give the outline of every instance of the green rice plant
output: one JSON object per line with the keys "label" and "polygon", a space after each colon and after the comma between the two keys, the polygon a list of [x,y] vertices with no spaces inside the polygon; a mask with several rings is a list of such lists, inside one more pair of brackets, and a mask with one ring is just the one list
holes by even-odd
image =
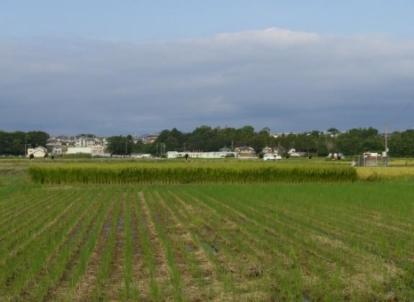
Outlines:
{"label": "green rice plant", "polygon": [[[167,260],[169,271],[170,279],[174,289],[174,301],[183,301],[183,294],[182,289],[181,276],[180,272],[177,267],[175,260],[175,254],[173,249],[172,244],[167,237],[166,231],[163,226],[165,219],[160,211],[153,208],[158,204],[156,200],[152,194],[147,194],[147,205],[149,209],[152,221],[154,222],[155,228],[161,242],[163,251]],[[158,205],[156,209],[159,209]]]}
{"label": "green rice plant", "polygon": [[[0,259],[4,253],[11,250],[18,244],[22,244],[25,239],[29,237],[31,233],[42,227],[46,222],[48,218],[53,219],[55,213],[54,211],[57,206],[62,203],[66,203],[71,196],[73,199],[73,193],[67,192],[63,195],[61,191],[57,194],[51,194],[46,198],[42,199],[38,196],[38,201],[32,201],[32,205],[23,205],[14,210],[13,216],[11,213],[7,218],[0,220],[5,222],[0,226],[0,239],[3,243],[0,247]],[[55,203],[53,208],[50,203]],[[33,213],[40,213],[37,215],[33,215]],[[45,208],[51,211],[44,211]],[[15,202],[19,205],[21,203]]]}
{"label": "green rice plant", "polygon": [[[82,204],[78,202],[76,203],[60,217],[60,222],[53,228],[46,227],[33,235],[32,239],[27,247],[13,255],[14,260],[8,260],[1,269],[0,284],[6,284],[6,288],[11,297],[17,294],[27,285],[33,275],[40,271],[44,262],[47,258],[65,239],[65,234],[75,225],[81,216],[80,214],[83,209]],[[15,271],[21,271],[25,274],[14,275]]]}
{"label": "green rice plant", "polygon": [[117,230],[117,226],[120,220],[121,208],[121,202],[116,202],[115,204],[113,217],[109,235],[105,240],[105,245],[102,254],[96,281],[96,286],[92,295],[94,300],[105,300],[106,294],[106,286],[108,286],[108,278],[110,274],[112,268],[113,260],[113,256],[115,249]]}
{"label": "green rice plant", "polygon": [[[70,260],[82,246],[79,246],[83,243],[84,237],[88,235],[88,231],[105,208],[103,203],[98,202],[100,196],[97,196],[90,204],[82,216],[82,221],[78,222],[78,223],[73,230],[65,236],[65,240],[59,248],[51,256],[49,260],[45,262],[42,270],[48,274],[41,274],[39,280],[37,278],[33,278],[31,284],[28,288],[25,289],[25,295],[29,300],[38,301],[44,301],[52,287],[53,289],[62,277]],[[93,215],[87,215],[87,214],[92,209]]]}
{"label": "green rice plant", "polygon": [[129,299],[137,300],[137,293],[133,284],[133,256],[134,250],[132,238],[132,231],[131,212],[132,210],[131,203],[128,198],[128,194],[123,196],[127,203],[125,213],[125,222],[124,233],[125,243],[123,252],[124,254],[124,264],[123,262],[124,270],[124,277],[123,275],[124,283],[124,291],[123,295],[125,300],[131,300]]}
{"label": "green rice plant", "polygon": [[[261,173],[267,169],[280,169],[285,173],[297,169],[336,169],[331,165],[315,166],[297,163],[227,162],[172,162],[166,161],[142,163],[127,162],[105,163],[71,162],[56,163],[46,162],[32,164],[35,169],[92,170],[92,175],[67,173],[61,184],[70,183],[74,185],[43,185],[25,180],[12,185],[16,188],[0,195],[0,301],[16,301],[131,300],[160,301],[198,298],[203,301],[289,301],[410,301],[414,299],[413,273],[414,227],[414,188],[411,180],[385,181],[300,181],[289,176],[290,181],[268,180]],[[257,169],[254,182],[242,174]],[[180,173],[186,169],[191,172],[185,178]],[[224,184],[219,184],[212,180],[213,175]],[[233,174],[218,174],[231,169]]]}
{"label": "green rice plant", "polygon": [[155,257],[154,248],[151,243],[149,236],[148,222],[142,210],[142,203],[144,202],[142,199],[142,192],[136,194],[137,199],[134,204],[135,212],[138,222],[138,235],[141,247],[142,247],[144,261],[145,267],[148,272],[149,278],[149,290],[152,301],[162,301],[163,294],[162,289],[158,284],[156,280],[156,261]]}
{"label": "green rice plant", "polygon": [[87,269],[91,256],[96,245],[98,241],[99,236],[102,232],[105,222],[109,218],[111,218],[109,214],[114,205],[111,194],[107,194],[110,192],[105,192],[104,199],[100,202],[104,204],[104,211],[99,215],[97,220],[89,231],[88,231],[86,240],[79,251],[79,254],[77,255],[76,262],[75,266],[71,268],[67,273],[66,280],[68,284],[65,296],[68,300],[72,300],[76,290],[76,288]]}

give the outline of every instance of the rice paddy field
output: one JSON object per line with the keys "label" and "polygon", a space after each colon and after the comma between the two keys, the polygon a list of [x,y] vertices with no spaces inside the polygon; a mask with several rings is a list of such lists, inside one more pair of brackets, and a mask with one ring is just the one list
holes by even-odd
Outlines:
{"label": "rice paddy field", "polygon": [[[354,173],[344,166],[325,162],[281,164],[285,179],[277,178],[266,181],[254,181],[232,174],[229,182],[224,179],[197,182],[199,170],[186,183],[165,181],[171,177],[164,169],[181,169],[190,163],[151,163],[44,162],[4,161],[0,162],[0,301],[414,301],[414,183],[408,167],[394,167],[387,169],[359,169]],[[40,181],[30,170],[48,174],[67,170],[78,173],[83,166],[99,176],[100,169],[113,170],[155,168],[161,181],[127,181],[111,174],[105,182],[71,176],[58,181]],[[229,165],[236,170],[251,171],[257,169],[262,173],[271,173],[268,163],[213,163],[197,162],[184,169],[210,168],[219,171]],[[308,168],[316,179],[297,177]]]}

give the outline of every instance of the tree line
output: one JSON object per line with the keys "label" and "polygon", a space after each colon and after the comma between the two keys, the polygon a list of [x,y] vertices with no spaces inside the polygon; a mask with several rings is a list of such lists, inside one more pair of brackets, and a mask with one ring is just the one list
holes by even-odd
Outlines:
{"label": "tree line", "polygon": [[[374,128],[355,128],[342,132],[332,127],[324,132],[316,130],[307,132],[282,134],[273,136],[268,128],[256,130],[251,126],[246,126],[239,128],[227,128],[201,126],[190,132],[182,132],[175,128],[168,130],[163,130],[153,144],[145,144],[140,140],[134,139],[132,135],[122,136],[113,136],[108,138],[108,152],[113,154],[126,155],[134,153],[149,153],[155,155],[161,155],[168,151],[217,151],[221,149],[232,150],[236,147],[243,146],[252,146],[259,154],[265,146],[271,147],[279,151],[283,155],[293,148],[299,151],[319,156],[325,156],[331,153],[340,152],[346,155],[357,155],[367,151],[379,152],[385,150],[384,139],[384,134]],[[15,156],[24,155],[27,147],[46,146],[49,134],[42,131],[34,131],[24,132],[20,131],[12,132],[0,131],[0,155],[8,155]],[[414,157],[414,129],[402,131],[397,131],[388,135],[389,155],[399,157]]]}
{"label": "tree line", "polygon": [[0,131],[0,155],[19,156],[25,155],[26,149],[34,147],[41,146],[45,147],[48,139],[49,139],[49,134],[45,132],[41,131],[34,131],[24,132],[20,131],[10,132]]}
{"label": "tree line", "polygon": [[[325,156],[331,153],[342,153],[346,155],[357,155],[367,151],[378,152],[385,150],[385,143],[384,134],[373,128],[355,128],[342,132],[335,128],[331,128],[324,132],[316,130],[307,132],[272,135],[269,129],[265,128],[257,131],[251,126],[246,126],[239,128],[226,128],[202,126],[190,132],[182,132],[175,128],[168,130],[163,130],[153,144],[143,144],[140,140],[134,142],[133,136],[115,136],[109,138],[108,151],[114,154],[149,153],[159,155],[164,151],[217,151],[221,149],[231,150],[239,146],[249,146],[254,148],[257,153],[261,152],[264,147],[271,147],[278,150],[280,154],[285,154],[291,149],[319,156]],[[388,144],[390,156],[405,157],[414,156],[414,130],[407,130],[394,132],[388,135]]]}

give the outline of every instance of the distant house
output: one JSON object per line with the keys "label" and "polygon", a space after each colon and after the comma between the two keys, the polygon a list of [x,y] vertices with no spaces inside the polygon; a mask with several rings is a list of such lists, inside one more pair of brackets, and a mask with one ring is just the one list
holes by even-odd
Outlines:
{"label": "distant house", "polygon": [[143,144],[153,144],[157,139],[159,135],[157,134],[147,134],[149,135],[145,135],[141,137],[141,142],[142,140]]}
{"label": "distant house", "polygon": [[239,146],[241,147],[236,147],[234,151],[239,155],[237,157],[240,159],[256,159],[257,157],[256,153],[254,149],[254,148],[247,146]]}
{"label": "distant house", "polygon": [[137,153],[133,153],[129,156],[132,158],[137,159],[151,159],[152,157],[152,155],[150,154]]}
{"label": "distant house", "polygon": [[46,148],[41,146],[34,148],[29,148],[28,147],[26,156],[29,158],[43,158],[47,157],[48,153]]}
{"label": "distant house", "polygon": [[288,155],[291,157],[302,157],[306,156],[306,153],[305,152],[301,152],[295,151],[297,150],[293,148],[288,151]]}
{"label": "distant house", "polygon": [[81,154],[88,154],[92,155],[92,148],[90,147],[68,147],[66,154],[68,155]]}
{"label": "distant house", "polygon": [[61,141],[53,140],[49,140],[47,144],[46,143],[46,147],[49,153],[50,153],[53,155],[62,155],[64,151],[64,147]]}
{"label": "distant house", "polygon": [[274,152],[273,148],[267,146],[263,148],[262,151],[263,154],[270,154]]}
{"label": "distant house", "polygon": [[222,158],[235,157],[237,153],[233,152],[222,151],[214,152],[186,152],[168,151],[167,154],[167,158],[171,159],[184,158],[188,157],[189,158],[211,159],[218,159]]}
{"label": "distant house", "polygon": [[67,155],[84,154],[85,154],[93,156],[105,156],[105,147],[101,145],[91,145],[93,146],[83,147],[68,147],[66,153]]}
{"label": "distant house", "polygon": [[278,151],[270,147],[266,147],[262,149],[263,159],[264,160],[266,161],[271,160],[280,160],[283,158],[279,155]]}

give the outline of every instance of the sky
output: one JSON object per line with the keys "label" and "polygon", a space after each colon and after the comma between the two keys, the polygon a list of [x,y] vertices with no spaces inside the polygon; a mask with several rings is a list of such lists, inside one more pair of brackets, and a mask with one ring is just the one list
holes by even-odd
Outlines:
{"label": "sky", "polygon": [[276,132],[336,128],[370,127],[400,129],[414,128],[414,2],[401,0],[329,1],[249,1],[245,0],[203,1],[73,0],[69,1],[41,0],[1,0],[0,5],[0,130],[44,130],[54,134],[95,133],[101,135],[150,133],[173,127],[188,131],[200,125],[237,127],[248,124],[260,129],[266,126]]}

